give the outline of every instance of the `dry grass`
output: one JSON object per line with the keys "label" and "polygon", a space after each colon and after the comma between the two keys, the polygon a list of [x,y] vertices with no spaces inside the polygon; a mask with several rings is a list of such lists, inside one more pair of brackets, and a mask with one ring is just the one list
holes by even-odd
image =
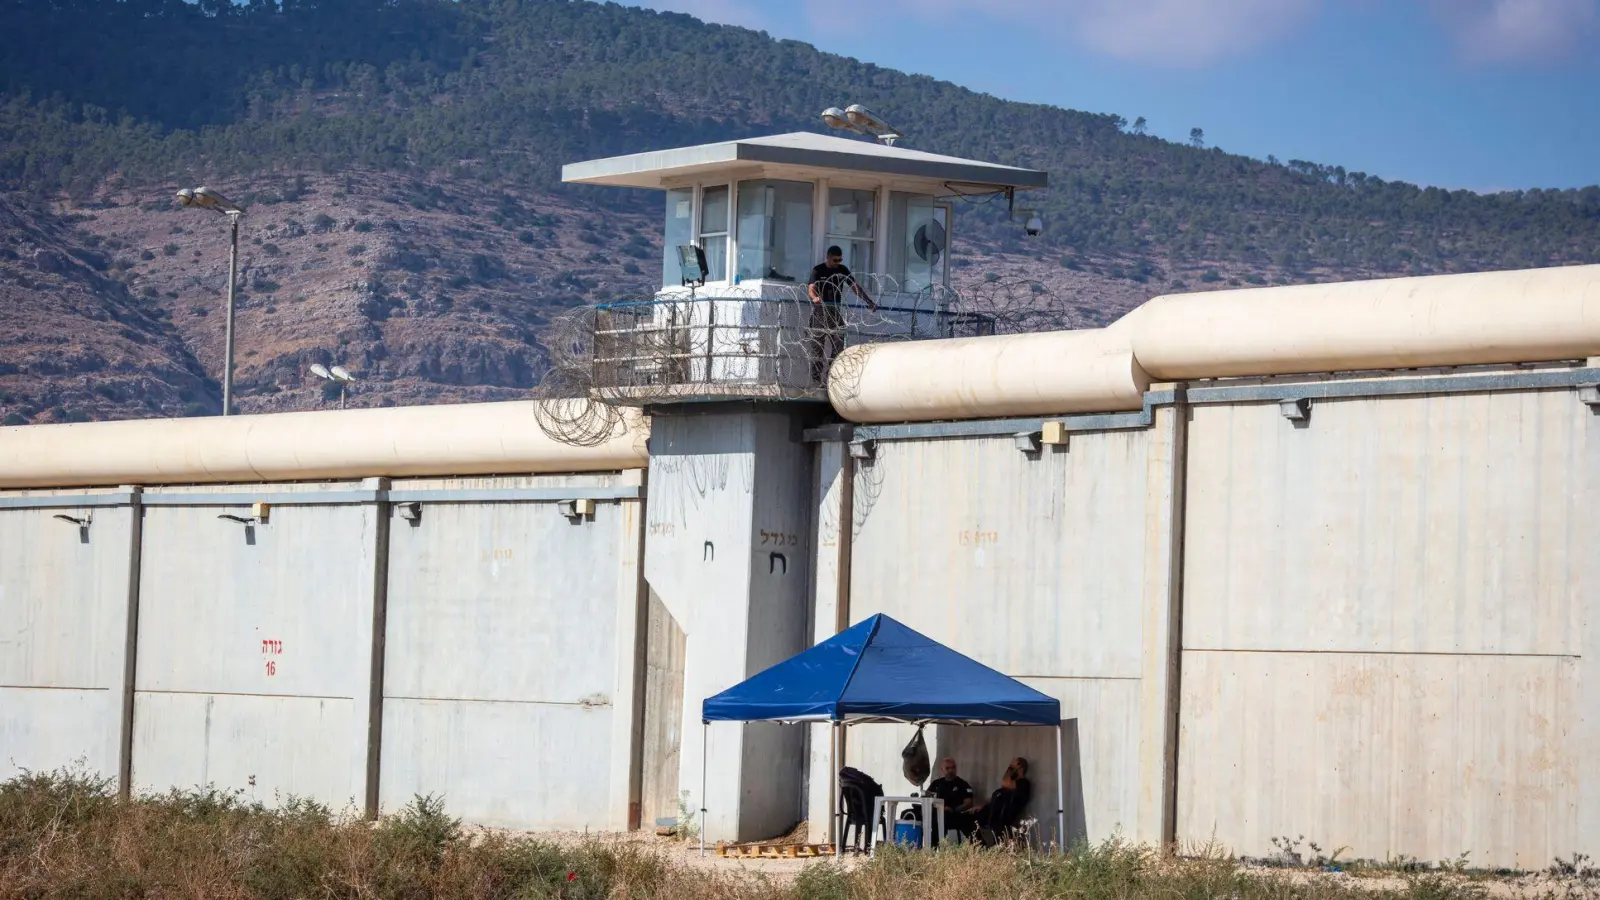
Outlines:
{"label": "dry grass", "polygon": [[[1368,900],[1379,896],[1417,900],[1474,900],[1490,896],[1484,882],[1439,872],[1408,873],[1383,882],[1249,869],[1217,853],[1179,861],[1119,841],[1062,855],[1028,856],[960,848],[929,854],[892,852],[849,867],[826,862],[813,863],[792,878],[700,868],[648,843],[600,840],[572,843],[489,832],[464,832],[433,798],[419,798],[400,813],[374,825],[292,798],[273,811],[214,790],[175,792],[118,803],[108,782],[79,774],[28,775],[0,785],[0,900],[151,898],[311,900],[315,898],[470,898],[476,900],[647,898],[654,900],[889,900],[893,898],[951,898],[955,900],[1026,900],[1033,897],[1085,900],[1273,900],[1296,897],[1318,900]],[[1552,895],[1573,897],[1576,881]]]}

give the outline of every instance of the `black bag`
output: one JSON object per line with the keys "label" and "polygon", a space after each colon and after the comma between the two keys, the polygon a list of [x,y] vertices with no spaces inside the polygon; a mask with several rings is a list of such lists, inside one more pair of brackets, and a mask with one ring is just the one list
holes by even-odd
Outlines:
{"label": "black bag", "polygon": [[931,774],[931,764],[922,726],[918,726],[916,733],[908,744],[902,749],[902,771],[905,778],[920,789]]}

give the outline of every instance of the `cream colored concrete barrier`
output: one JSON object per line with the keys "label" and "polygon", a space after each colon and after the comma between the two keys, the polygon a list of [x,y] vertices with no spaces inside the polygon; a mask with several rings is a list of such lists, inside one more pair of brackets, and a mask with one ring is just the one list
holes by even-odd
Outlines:
{"label": "cream colored concrete barrier", "polygon": [[384,476],[510,474],[617,470],[644,467],[648,424],[632,410],[607,441],[592,447],[569,446],[544,434],[535,418],[535,401],[306,412],[202,418],[141,420],[0,428],[0,488],[131,484],[200,483],[332,479]]}
{"label": "cream colored concrete barrier", "polygon": [[1148,301],[1117,324],[1129,326],[1133,355],[1151,376],[1160,380],[1580,359],[1600,354],[1600,265],[1250,289],[1163,296]]}
{"label": "cream colored concrete barrier", "polygon": [[840,415],[854,422],[875,422],[985,418],[1079,412],[1138,410],[1150,380],[1132,356],[1125,327],[1103,329],[996,336],[856,346],[844,351],[830,368],[830,398]]}

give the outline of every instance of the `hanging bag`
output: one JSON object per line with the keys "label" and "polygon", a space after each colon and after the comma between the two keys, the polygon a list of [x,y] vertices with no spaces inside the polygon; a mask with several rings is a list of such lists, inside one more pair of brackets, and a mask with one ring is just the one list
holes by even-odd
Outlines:
{"label": "hanging bag", "polygon": [[923,734],[923,726],[918,726],[917,731],[902,751],[902,773],[906,779],[920,790],[931,774],[931,765],[928,750]]}

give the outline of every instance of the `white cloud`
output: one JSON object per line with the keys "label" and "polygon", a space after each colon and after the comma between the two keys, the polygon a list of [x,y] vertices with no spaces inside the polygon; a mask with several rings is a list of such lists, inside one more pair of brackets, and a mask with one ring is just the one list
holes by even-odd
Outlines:
{"label": "white cloud", "polygon": [[1109,56],[1132,61],[1182,66],[1204,65],[1247,52],[1293,31],[1311,17],[1319,4],[1316,0],[1082,0],[1065,8],[1081,42]]}
{"label": "white cloud", "polygon": [[[870,10],[874,26],[883,28],[907,17],[933,17],[977,40],[990,35],[1002,41],[1011,32],[1045,33],[1104,55],[1129,61],[1179,67],[1202,65],[1247,52],[1292,31],[1313,15],[1323,0],[875,0]],[[850,0],[807,0],[809,17],[816,28],[826,21],[860,21],[864,4]]]}
{"label": "white cloud", "polygon": [[1468,59],[1481,62],[1535,61],[1564,57],[1581,48],[1592,48],[1600,34],[1600,0],[1429,0],[1433,13],[1451,30]]}

